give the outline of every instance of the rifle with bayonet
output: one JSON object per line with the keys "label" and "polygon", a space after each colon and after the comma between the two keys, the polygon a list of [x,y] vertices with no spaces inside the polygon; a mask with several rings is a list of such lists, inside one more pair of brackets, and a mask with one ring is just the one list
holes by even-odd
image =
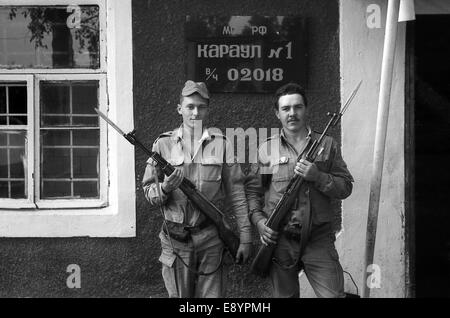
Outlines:
{"label": "rifle with bayonet", "polygon": [[[230,253],[234,260],[239,246],[239,239],[231,229],[225,218],[224,214],[200,192],[192,182],[184,177],[179,188],[198,209],[202,213],[216,226],[219,236],[224,243],[225,247]],[[101,118],[105,120],[109,124],[120,134],[133,145],[138,147],[148,155],[164,173],[166,176],[170,176],[175,169],[172,165],[165,160],[161,155],[156,152],[151,151],[142,144],[135,136],[135,130],[129,133],[125,133],[104,114],[99,110],[96,107],[95,110]]]}
{"label": "rifle with bayonet", "polygon": [[[287,187],[283,195],[277,203],[271,214],[267,220],[265,225],[275,231],[280,231],[284,220],[291,210],[291,208],[295,201],[299,190],[301,186],[305,181],[302,177],[297,174],[294,174]],[[330,127],[335,127],[355,96],[362,82],[361,80],[356,88],[355,88],[342,109],[339,113],[327,113],[327,116],[331,117],[324,130],[318,139],[309,142],[305,149],[306,153],[305,159],[310,162],[313,163],[322,150],[317,150]],[[272,262],[272,254],[277,244],[270,244],[268,245],[262,245],[259,250],[251,265],[251,271],[256,274],[263,277],[268,276]],[[297,158],[297,163],[303,157],[304,153],[303,151]],[[303,236],[301,239],[305,239]]]}

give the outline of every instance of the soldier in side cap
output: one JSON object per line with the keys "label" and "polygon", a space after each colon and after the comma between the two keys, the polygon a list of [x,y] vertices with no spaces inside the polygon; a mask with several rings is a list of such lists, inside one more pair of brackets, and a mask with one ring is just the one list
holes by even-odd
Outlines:
{"label": "soldier in side cap", "polygon": [[162,265],[162,274],[169,297],[225,297],[227,271],[229,263],[225,261],[224,245],[218,235],[216,227],[194,206],[190,202],[179,187],[184,177],[192,181],[207,198],[219,208],[224,206],[225,196],[235,215],[240,234],[240,245],[235,259],[240,262],[248,262],[251,246],[251,231],[243,182],[244,176],[239,164],[233,159],[234,151],[225,151],[230,145],[223,135],[211,129],[203,128],[209,112],[209,104],[210,96],[205,83],[188,80],[185,84],[180,95],[180,102],[177,107],[177,112],[182,116],[182,123],[180,127],[160,135],[153,145],[153,151],[157,152],[176,168],[168,178],[149,158],[143,179],[143,187],[145,196],[152,206],[163,205],[166,225],[159,234],[162,250],[160,258]]}

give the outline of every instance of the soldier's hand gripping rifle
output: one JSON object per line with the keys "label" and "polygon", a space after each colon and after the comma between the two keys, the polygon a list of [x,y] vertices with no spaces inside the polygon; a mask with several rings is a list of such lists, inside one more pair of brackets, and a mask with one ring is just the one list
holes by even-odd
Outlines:
{"label": "soldier's hand gripping rifle", "polygon": [[[291,210],[291,208],[295,201],[298,194],[299,189],[305,180],[297,174],[294,174],[287,187],[283,195],[276,205],[267,221],[266,221],[265,225],[275,231],[281,231],[281,226],[283,221]],[[307,151],[305,159],[310,162],[313,163],[322,150],[317,151],[323,139],[330,127],[335,127],[355,96],[362,82],[361,80],[356,88],[355,88],[342,109],[338,114],[334,113],[329,113],[326,115],[331,117],[320,137],[312,142],[310,141],[305,149]],[[268,276],[272,262],[272,254],[277,244],[270,244],[261,246],[251,265],[251,271],[256,274],[263,277]],[[303,153],[297,157],[297,162],[303,157]]]}
{"label": "soldier's hand gripping rifle", "polygon": [[[188,198],[217,228],[219,236],[224,243],[226,249],[230,252],[231,256],[235,259],[239,246],[239,238],[234,233],[226,221],[222,212],[201,193],[191,181],[184,177],[181,184],[179,187],[181,190]],[[170,176],[175,169],[172,165],[165,160],[161,155],[146,148],[135,136],[135,130],[129,133],[125,133],[104,114],[95,107],[96,112],[121,135],[132,144],[136,146],[146,153],[150,157],[151,157],[158,167],[160,167],[166,176]]]}

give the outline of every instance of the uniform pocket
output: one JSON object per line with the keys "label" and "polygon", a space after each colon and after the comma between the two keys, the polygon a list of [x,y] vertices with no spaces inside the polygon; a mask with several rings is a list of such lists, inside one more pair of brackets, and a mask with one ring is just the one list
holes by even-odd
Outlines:
{"label": "uniform pocket", "polygon": [[[178,169],[183,170],[184,162],[184,157],[178,156],[173,156],[169,158],[168,157],[167,162],[175,168]],[[165,176],[166,178],[169,176]]]}
{"label": "uniform pocket", "polygon": [[220,159],[215,157],[207,157],[202,159],[202,165],[200,171],[200,177],[202,181],[215,182],[221,182],[222,163]]}
{"label": "uniform pocket", "polygon": [[271,160],[272,175],[272,184],[276,192],[283,192],[294,174],[294,163],[287,157],[278,157],[280,158],[275,158]]}
{"label": "uniform pocket", "polygon": [[162,251],[159,260],[161,263],[169,267],[172,267],[174,263],[176,258],[175,254],[173,254],[171,245],[167,237],[162,230],[159,234],[159,237],[161,241],[161,249]]}
{"label": "uniform pocket", "polygon": [[176,257],[173,253],[169,252],[167,252],[164,250],[163,250],[159,258],[159,261],[163,264],[169,267],[172,267],[174,262],[176,258]]}
{"label": "uniform pocket", "polygon": [[180,155],[174,155],[167,159],[168,163],[169,163],[173,166],[182,166],[184,162],[184,157]]}
{"label": "uniform pocket", "polygon": [[326,147],[320,147],[319,150],[314,162],[320,171],[327,172],[329,171],[329,150],[326,150]]}

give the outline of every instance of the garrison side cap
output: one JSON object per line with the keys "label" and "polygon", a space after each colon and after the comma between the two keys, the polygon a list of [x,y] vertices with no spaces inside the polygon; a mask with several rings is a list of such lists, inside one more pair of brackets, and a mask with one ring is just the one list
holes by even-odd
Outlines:
{"label": "garrison side cap", "polygon": [[185,97],[193,94],[196,93],[200,94],[203,98],[208,99],[210,99],[209,91],[208,90],[205,83],[203,82],[195,82],[191,80],[187,80],[189,81],[186,81],[181,93],[181,95]]}

